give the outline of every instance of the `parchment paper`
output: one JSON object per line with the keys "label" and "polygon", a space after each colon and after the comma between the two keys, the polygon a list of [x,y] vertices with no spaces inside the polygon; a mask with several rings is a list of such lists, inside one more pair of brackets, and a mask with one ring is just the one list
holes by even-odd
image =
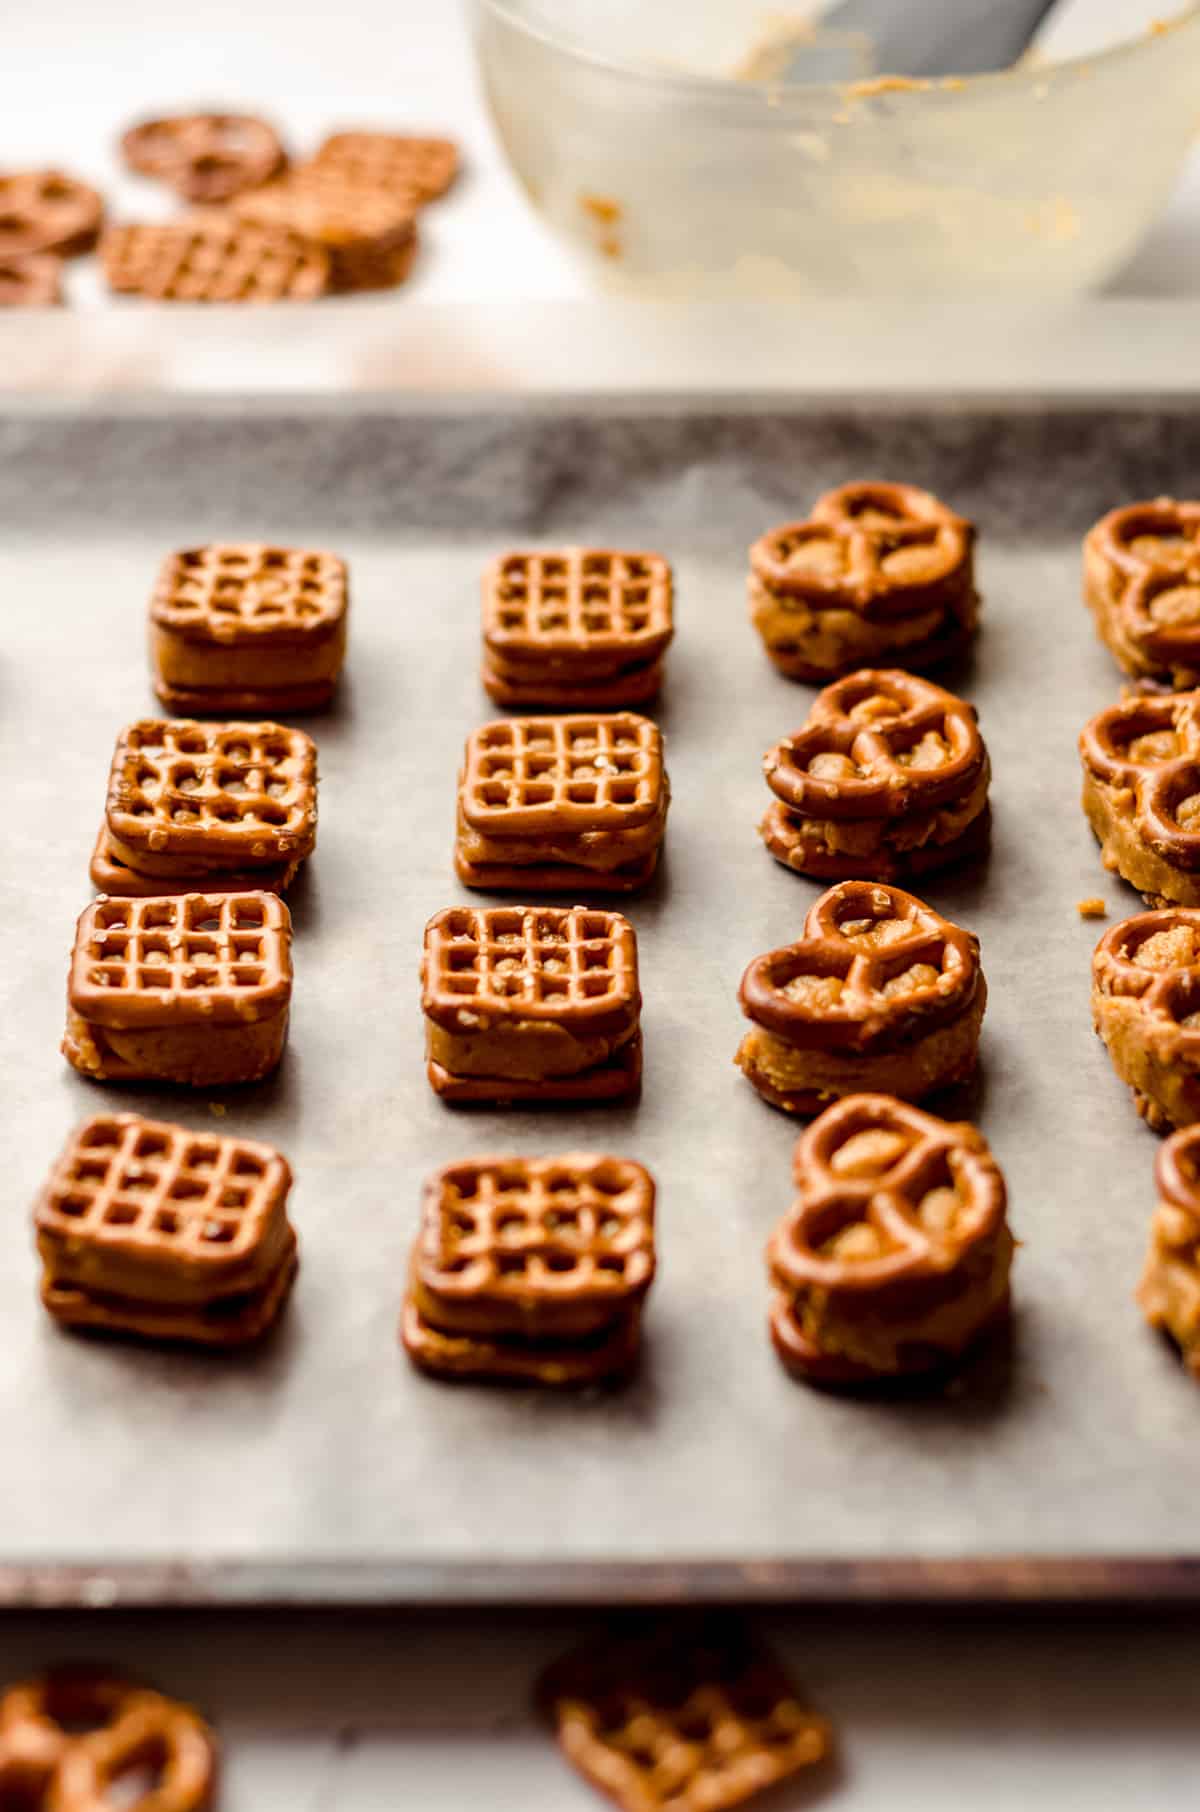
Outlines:
{"label": "parchment paper", "polygon": [[[1197,1553],[1200,1396],[1134,1308],[1157,1151],[1089,1027],[1089,955],[1102,927],[1077,918],[1076,900],[1100,892],[1121,917],[1140,903],[1104,874],[1078,807],[1076,731],[1119,687],[1079,600],[1079,538],[1099,511],[1127,498],[1196,489],[1200,424],[1140,415],[792,416],[469,409],[405,415],[256,411],[231,405],[203,415],[4,419],[0,424],[0,736],[5,808],[1,1047],[8,1207],[0,1234],[0,1593],[117,1597],[138,1568],[157,1596],[440,1596],[788,1588],[814,1563],[1099,1556],[1146,1560]],[[975,1111],[1007,1174],[1019,1251],[1014,1330],[942,1398],[908,1405],[842,1401],[789,1382],[766,1339],[763,1242],[789,1201],[793,1124],[761,1103],[730,1062],[743,1027],[734,993],[746,961],[795,935],[817,888],[774,865],[757,841],[763,749],[803,719],[811,693],[773,674],[744,615],[745,548],[766,525],[802,512],[822,487],[861,474],[928,483],[980,523],[985,633],[959,688],[977,702],[994,763],[995,849],[985,871],[928,883],[926,897],[980,934],[991,993]],[[478,687],[477,577],[488,554],[532,538],[662,548],[677,564],[679,625],[662,712],[674,795],[662,879],[628,908],[640,936],[648,1063],[640,1108],[539,1114],[445,1109],[424,1082],[416,969],[424,920],[464,896],[450,865],[456,763],[467,728],[495,714]],[[116,729],[152,706],[143,647],[144,607],[160,556],[180,543],[255,537],[336,547],[352,562],[353,610],[348,680],[334,715],[309,720],[322,754],[319,849],[294,897],[297,978],[290,1051],[273,1083],[212,1096],[89,1086],[58,1057],[66,966]],[[642,1158],[660,1181],[660,1258],[641,1379],[625,1393],[585,1398],[438,1386],[410,1371],[395,1331],[422,1175],[438,1163],[486,1149],[557,1150],[584,1145]],[[276,1141],[293,1161],[303,1270],[281,1334],[258,1355],[224,1360],[65,1337],[38,1308],[28,1209],[69,1126],[108,1105]]]}

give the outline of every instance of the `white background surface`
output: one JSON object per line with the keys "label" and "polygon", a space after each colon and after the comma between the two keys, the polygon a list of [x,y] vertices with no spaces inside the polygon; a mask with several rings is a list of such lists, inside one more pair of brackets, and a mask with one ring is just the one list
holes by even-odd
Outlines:
{"label": "white background surface", "polygon": [[[401,310],[410,296],[428,302],[573,298],[583,293],[576,273],[547,239],[497,158],[476,90],[459,13],[449,0],[367,0],[336,11],[273,0],[158,0],[44,0],[0,15],[0,162],[58,161],[114,189],[111,141],[120,126],[143,110],[201,100],[264,106],[301,147],[336,124],[362,122],[446,129],[462,141],[471,172],[453,198],[429,214],[429,250],[410,289],[364,307]],[[218,1719],[229,1755],[223,1812],[536,1812],[598,1804],[568,1773],[528,1715],[528,1688],[538,1665],[573,1637],[582,1617],[548,1623],[514,1616],[289,1619],[239,1614],[226,1617],[10,1617],[0,1621],[0,1679],[60,1655],[93,1653],[153,1675],[167,1690],[193,1696]],[[1200,1642],[1193,1617],[1136,1616],[819,1612],[778,1622],[788,1656],[840,1731],[844,1768],[826,1795],[779,1795],[779,1810],[815,1803],[855,1812],[1003,1812],[1024,1805],[1076,1812],[1165,1812],[1196,1803],[1200,1780]],[[1120,286],[1128,294],[1177,294],[1200,290],[1200,169],[1194,160],[1173,206]],[[1111,21],[1141,23],[1137,0],[1068,0],[1057,46],[1070,51]],[[153,189],[121,185],[122,205],[148,213]]]}

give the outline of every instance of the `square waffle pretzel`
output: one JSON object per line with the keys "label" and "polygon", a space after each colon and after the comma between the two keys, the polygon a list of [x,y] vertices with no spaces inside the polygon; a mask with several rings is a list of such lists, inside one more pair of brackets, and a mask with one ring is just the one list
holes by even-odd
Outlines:
{"label": "square waffle pretzel", "polygon": [[1172,907],[1138,914],[1106,930],[1095,948],[1092,966],[1092,1009],[1095,1028],[1105,1045],[1117,1075],[1129,1085],[1138,1112],[1154,1130],[1161,1132],[1200,1121],[1200,909]]}
{"label": "square waffle pretzel", "polygon": [[1121,668],[1139,680],[1179,690],[1200,686],[1200,501],[1163,497],[1114,509],[1093,526],[1084,542],[1084,596],[1100,636]]}
{"label": "square waffle pretzel", "polygon": [[459,151],[454,142],[443,138],[357,130],[336,132],[324,139],[313,161],[323,169],[335,171],[341,179],[352,185],[380,188],[409,200],[413,205],[422,206],[446,194],[459,173]]}
{"label": "square waffle pretzel", "polygon": [[500,720],[483,725],[469,736],[459,783],[455,868],[464,885],[493,891],[562,892],[582,887],[592,892],[628,892],[645,885],[655,871],[665,830],[669,788],[663,764],[661,731],[649,720],[630,712]]}
{"label": "square waffle pretzel", "polygon": [[580,1647],[548,1668],[539,1683],[538,1698],[570,1763],[623,1812],[726,1812],[827,1758],[833,1745],[828,1723],[805,1706],[774,1655],[741,1623],[729,1616],[677,1617],[643,1636],[620,1634]]}
{"label": "square waffle pretzel", "polygon": [[662,658],[673,634],[673,583],[670,565],[660,555],[591,548],[566,548],[541,552],[509,552],[494,560],[483,577],[483,685],[495,702],[510,708],[607,709],[643,704],[655,697],[662,681]]}
{"label": "square waffle pretzel", "polygon": [[622,914],[586,908],[514,907],[485,909],[451,908],[436,915],[426,927],[422,971],[422,1008],[426,1025],[428,1076],[434,1091],[450,1102],[539,1103],[621,1099],[637,1096],[641,1076],[640,996],[636,932]]}
{"label": "square waffle pretzel", "polygon": [[74,1068],[98,1080],[161,1080],[201,1087],[257,1080],[278,1066],[285,1045],[292,985],[291,922],[287,908],[275,895],[258,892],[184,895],[132,900],[101,898],[85,909],[79,920],[68,982],[68,1019],[62,1051]]}
{"label": "square waffle pretzel", "polygon": [[788,869],[824,879],[904,880],[981,854],[990,836],[990,761],[972,707],[945,689],[897,669],[862,669],[819,692],[803,728],[776,744],[763,759],[765,778],[774,798],[758,830],[769,852]]}
{"label": "square waffle pretzel", "polygon": [[971,1125],[947,1123],[884,1094],[847,1096],[820,1116],[797,1143],[794,1166],[799,1199],[772,1234],[767,1253],[772,1289],[770,1324],[773,1342],[786,1369],[807,1382],[849,1384],[945,1372],[985,1330],[1007,1316],[1014,1241],[1007,1227],[1005,1182],[982,1136]]}
{"label": "square waffle pretzel", "polygon": [[150,645],[156,692],[170,710],[180,713],[250,714],[318,709],[329,702],[342,667],[347,633],[348,585],[346,564],[334,553],[251,544],[215,544],[173,552],[163,564],[150,604]]}
{"label": "square waffle pretzel", "polygon": [[126,1790],[141,1770],[149,1770],[157,1783],[148,1795],[138,1794],[140,1812],[206,1812],[214,1805],[218,1746],[211,1728],[193,1708],[105,1670],[86,1666],[62,1667],[7,1688],[0,1697],[0,1803],[13,1812],[86,1812],[130,1802]]}
{"label": "square waffle pretzel", "polygon": [[149,1336],[230,1345],[258,1337],[274,1319],[288,1293],[297,1268],[296,1240],[286,1212],[292,1176],[286,1160],[271,1147],[123,1114],[94,1116],[70,1137],[34,1210],[37,1245],[43,1264],[42,1296],[49,1313],[68,1325],[124,1330]]}
{"label": "square waffle pretzel", "polygon": [[1129,697],[1097,715],[1084,727],[1079,742],[1083,773],[1083,808],[1100,844],[1105,866],[1139,889],[1150,906],[1200,906],[1200,691],[1153,697]]}
{"label": "square waffle pretzel", "polygon": [[332,289],[342,292],[397,286],[409,275],[418,247],[415,201],[409,196],[350,181],[335,166],[312,163],[294,168],[279,179],[235,198],[231,210],[238,220],[286,230],[320,250],[327,260]]}
{"label": "square waffle pretzel", "polygon": [[655,1276],[654,1182],[642,1166],[627,1160],[574,1152],[557,1158],[483,1157],[449,1165],[428,1179],[401,1334],[414,1363],[435,1375],[556,1384],[592,1383],[627,1374],[637,1355],[641,1306]]}
{"label": "square waffle pretzel", "polygon": [[934,496],[914,486],[867,481],[847,484],[819,497],[808,519],[783,525],[762,536],[750,550],[749,604],[751,618],[774,665],[787,676],[819,684],[860,667],[890,663],[921,671],[960,656],[978,627],[979,601],[974,578],[974,527]]}
{"label": "square waffle pretzel", "polygon": [[91,866],[92,881],[105,892],[124,895],[183,891],[217,882],[232,888],[249,875],[250,883],[283,892],[315,845],[317,818],[316,747],[303,732],[268,722],[204,724],[189,720],[143,719],[130,725],[119,734],[110,773],[105,819]]}
{"label": "square waffle pretzel", "polygon": [[832,887],[809,908],[800,940],[753,960],[743,976],[738,999],[752,1025],[734,1060],[764,1099],[785,1111],[812,1116],[840,1096],[871,1090],[914,1101],[969,1078],[975,1068],[979,1035],[987,996],[976,938],[900,888],[851,880]]}
{"label": "square waffle pretzel", "polygon": [[217,212],[200,212],[182,219],[154,224],[125,224],[108,228],[100,241],[100,260],[110,290],[162,302],[213,303],[268,303],[311,300],[326,294],[331,284],[329,257],[322,248],[278,225],[235,220]]}

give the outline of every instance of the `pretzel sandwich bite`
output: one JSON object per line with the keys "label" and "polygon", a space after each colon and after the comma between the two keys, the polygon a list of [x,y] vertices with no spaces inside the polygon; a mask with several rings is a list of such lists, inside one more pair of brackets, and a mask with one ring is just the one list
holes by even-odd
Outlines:
{"label": "pretzel sandwich bite", "polygon": [[826,688],[816,697],[804,728],[777,744],[764,758],[765,779],[774,796],[759,832],[774,858],[794,871],[829,879],[901,880],[972,858],[985,850],[991,829],[988,799],[990,763],[973,708],[942,688],[901,671],[863,669]]}
{"label": "pretzel sandwich bite", "polygon": [[1200,910],[1175,907],[1141,913],[1109,929],[1097,944],[1093,959],[1092,1011],[1095,1028],[1107,1048],[1117,1075],[1130,1086],[1138,1112],[1156,1132],[1186,1126],[1200,1119]]}
{"label": "pretzel sandwich bite", "polygon": [[1182,690],[1200,686],[1200,502],[1161,498],[1115,509],[1095,524],[1084,542],[1084,596],[1102,639],[1124,672],[1153,685]]}
{"label": "pretzel sandwich bite", "polygon": [[771,1104],[797,1115],[815,1115],[839,1096],[874,1090],[914,1101],[969,1078],[974,1070],[987,993],[976,938],[898,887],[850,880],[828,890],[808,911],[801,940],[755,959],[745,972],[738,998],[751,1025],[735,1060],[757,1091]]}
{"label": "pretzel sandwich bite", "polygon": [[1200,905],[1200,691],[1160,697],[1128,698],[1091,719],[1080,735],[1084,810],[1100,843],[1105,866],[1136,887],[1151,906]]}
{"label": "pretzel sandwich bite", "polygon": [[797,1143],[794,1166],[799,1199],[769,1240],[768,1263],[772,1286],[770,1332],[781,1361],[795,1376],[817,1383],[852,1383],[938,1371],[954,1363],[982,1332],[1007,1315],[1014,1242],[1006,1221],[1005,1182],[982,1136],[972,1126],[950,1124],[889,1097],[863,1094],[845,1098],[819,1117]]}
{"label": "pretzel sandwich bite", "polygon": [[486,909],[450,908],[436,915],[426,927],[422,979],[429,1084],[446,1100],[459,1103],[576,1102],[635,1098],[640,1087],[642,1052],[636,933],[619,913],[582,908],[513,907]]}
{"label": "pretzel sandwich bite", "polygon": [[929,493],[909,485],[864,482],[848,484],[820,496],[809,519],[782,526],[763,536],[750,550],[749,611],[774,665],[788,677],[820,683],[863,666],[896,662],[908,669],[926,669],[961,655],[975,634],[980,606],[974,578],[974,527]]}
{"label": "pretzel sandwich bite", "polygon": [[1159,1151],[1155,1170],[1158,1204],[1151,1223],[1150,1241],[1137,1299],[1149,1324],[1167,1334],[1176,1345],[1189,1372],[1200,1381],[1200,1126],[1191,1126],[1172,1134]]}

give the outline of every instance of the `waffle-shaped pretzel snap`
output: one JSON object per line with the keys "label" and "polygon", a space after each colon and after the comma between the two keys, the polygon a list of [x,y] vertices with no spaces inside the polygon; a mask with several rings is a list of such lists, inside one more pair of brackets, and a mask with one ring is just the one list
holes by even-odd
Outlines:
{"label": "waffle-shaped pretzel snap", "polygon": [[103,201],[96,190],[55,169],[0,171],[0,259],[47,254],[68,257],[90,251],[97,242],[103,218]]}
{"label": "waffle-shaped pretzel snap", "polygon": [[[119,1803],[133,1812],[207,1812],[213,1804],[217,1767],[216,1741],[209,1726],[193,1708],[115,1675],[92,1669],[60,1669],[6,1691],[0,1701],[0,1801],[15,1812],[103,1812]],[[140,1776],[147,1784],[135,1800],[128,1796],[130,1776]]]}
{"label": "waffle-shaped pretzel snap", "polygon": [[192,893],[128,900],[100,897],[80,915],[69,975],[67,1026],[62,1049],[72,1066],[93,1079],[111,1081],[158,1080],[198,1087],[256,1081],[277,1067],[285,1046],[292,986],[291,919],[285,904],[271,893]]}
{"label": "waffle-shaped pretzel snap", "polygon": [[275,177],[287,160],[279,135],[266,121],[253,116],[225,113],[205,113],[164,117],[145,121],[124,132],[120,147],[126,163],[138,173],[164,182],[186,201],[207,205],[220,204],[246,189],[257,187]]}
{"label": "waffle-shaped pretzel snap", "polygon": [[1138,914],[1109,929],[1099,941],[1093,957],[1092,1009],[1095,1028],[1106,1046],[1117,1075],[1130,1086],[1138,1112],[1156,1132],[1200,1121],[1200,910],[1172,907]]}
{"label": "waffle-shaped pretzel snap", "polygon": [[649,719],[629,713],[500,720],[483,725],[469,736],[459,780],[455,868],[463,884],[480,890],[536,893],[631,892],[645,885],[655,872],[664,835],[669,797],[660,730]]}
{"label": "waffle-shaped pretzel snap", "polygon": [[1181,501],[1164,497],[1115,509],[1095,523],[1084,542],[1084,595],[1102,641],[1107,645],[1120,667],[1139,680],[1179,690],[1200,686],[1200,501]]}
{"label": "waffle-shaped pretzel snap", "polygon": [[799,1140],[794,1160],[799,1199],[771,1236],[767,1254],[772,1290],[769,1325],[776,1350],[789,1372],[815,1382],[850,1383],[940,1371],[951,1365],[983,1331],[1007,1315],[1014,1243],[1006,1221],[1006,1185],[984,1139],[971,1125],[950,1124],[883,1094],[845,1097],[820,1116]]}
{"label": "waffle-shaped pretzel snap", "polygon": [[375,187],[411,200],[416,205],[421,206],[441,197],[452,185],[459,171],[459,153],[455,142],[439,137],[424,137],[374,131],[351,130],[332,133],[320,146],[313,161],[320,167],[335,172],[342,180],[358,186]]}
{"label": "waffle-shaped pretzel snap", "polygon": [[122,1114],[96,1116],[70,1137],[36,1205],[34,1221],[42,1267],[41,1300],[54,1319],[67,1326],[133,1334],[144,1338],[229,1347],[257,1339],[273,1324],[289,1292],[297,1270],[297,1241],[286,1210],[293,1176],[285,1159],[270,1146]]}
{"label": "waffle-shaped pretzel snap", "polygon": [[1151,1222],[1149,1246],[1137,1296],[1147,1322],[1171,1337],[1191,1375],[1200,1381],[1200,1126],[1192,1125],[1174,1133],[1162,1146],[1156,1164],[1157,1207]]}
{"label": "waffle-shaped pretzel snap", "polygon": [[420,1229],[414,1249],[402,1329],[405,1348],[417,1366],[438,1376],[553,1385],[587,1384],[627,1375],[638,1353],[641,1309],[655,1272],[654,1214],[655,1186],[647,1170],[630,1160],[574,1152],[555,1158],[483,1157],[448,1165],[426,1183]]}
{"label": "waffle-shaped pretzel snap", "polygon": [[348,582],[346,565],[335,553],[251,544],[213,544],[174,552],[164,562],[149,607],[150,655],[158,697],[173,712],[243,714],[316,710],[329,702],[344,662],[348,617]]}
{"label": "waffle-shaped pretzel snap", "polygon": [[516,906],[486,909],[450,908],[436,915],[426,927],[422,973],[422,994],[429,1082],[436,1092],[450,1102],[574,1102],[631,1098],[639,1092],[642,1056],[637,941],[633,926],[619,913],[589,909]]}
{"label": "waffle-shaped pretzel snap", "polygon": [[270,722],[205,724],[188,720],[142,719],[128,726],[118,736],[109,782],[105,816],[89,872],[94,884],[105,892],[127,897],[191,891],[214,883],[232,889],[246,886],[284,892],[315,845],[317,822],[316,745],[303,732]]}
{"label": "waffle-shaped pretzel snap", "polygon": [[281,227],[234,219],[211,209],[161,224],[125,224],[107,228],[99,245],[104,278],[113,292],[157,301],[196,303],[266,303],[313,300],[330,289],[329,256],[318,246]]}
{"label": "waffle-shaped pretzel snap", "polygon": [[318,247],[328,259],[332,288],[341,292],[391,287],[402,283],[409,274],[418,246],[415,202],[409,196],[346,180],[335,168],[313,163],[298,167],[273,182],[235,198],[232,207],[236,218],[285,230]]}
{"label": "waffle-shaped pretzel snap", "polygon": [[7,255],[0,253],[0,307],[28,307],[55,306],[62,303],[62,261],[56,254]]}
{"label": "waffle-shaped pretzel snap", "polygon": [[836,682],[817,695],[804,728],[777,744],[764,758],[764,775],[775,798],[759,829],[769,852],[786,867],[818,878],[896,880],[932,871],[979,854],[986,847],[990,826],[988,800],[990,761],[971,706],[944,689],[899,670],[864,670]]}
{"label": "waffle-shaped pretzel snap", "polygon": [[737,1050],[736,1063],[766,1101],[791,1113],[814,1116],[839,1096],[875,1091],[914,1101],[971,1077],[987,995],[976,938],[906,892],[882,883],[847,881],[832,887],[809,908],[801,940],[753,960],[742,979],[739,1000],[752,1028]]}
{"label": "waffle-shaped pretzel snap", "polygon": [[979,603],[974,576],[974,527],[929,493],[909,485],[859,481],[820,496],[809,518],[770,531],[750,548],[749,611],[775,666],[788,677],[820,683],[858,668],[892,660],[910,669],[931,667],[960,655],[976,631]]}
{"label": "waffle-shaped pretzel snap", "polygon": [[828,1723],[806,1707],[776,1658],[740,1619],[713,1615],[674,1618],[643,1635],[617,1634],[574,1650],[547,1669],[538,1685],[538,1699],[568,1760],[590,1783],[626,1812],[726,1812],[828,1757],[833,1743]]}
{"label": "waffle-shaped pretzel snap", "polygon": [[661,690],[664,654],[673,636],[673,579],[669,563],[658,554],[590,548],[565,548],[540,552],[509,551],[492,562],[483,577],[483,684],[494,701],[508,708],[611,709],[648,703]]}
{"label": "waffle-shaped pretzel snap", "polygon": [[1141,891],[1150,905],[1200,905],[1200,691],[1151,697],[1127,697],[1089,721],[1080,736],[1084,810],[1101,845],[1104,864]]}

